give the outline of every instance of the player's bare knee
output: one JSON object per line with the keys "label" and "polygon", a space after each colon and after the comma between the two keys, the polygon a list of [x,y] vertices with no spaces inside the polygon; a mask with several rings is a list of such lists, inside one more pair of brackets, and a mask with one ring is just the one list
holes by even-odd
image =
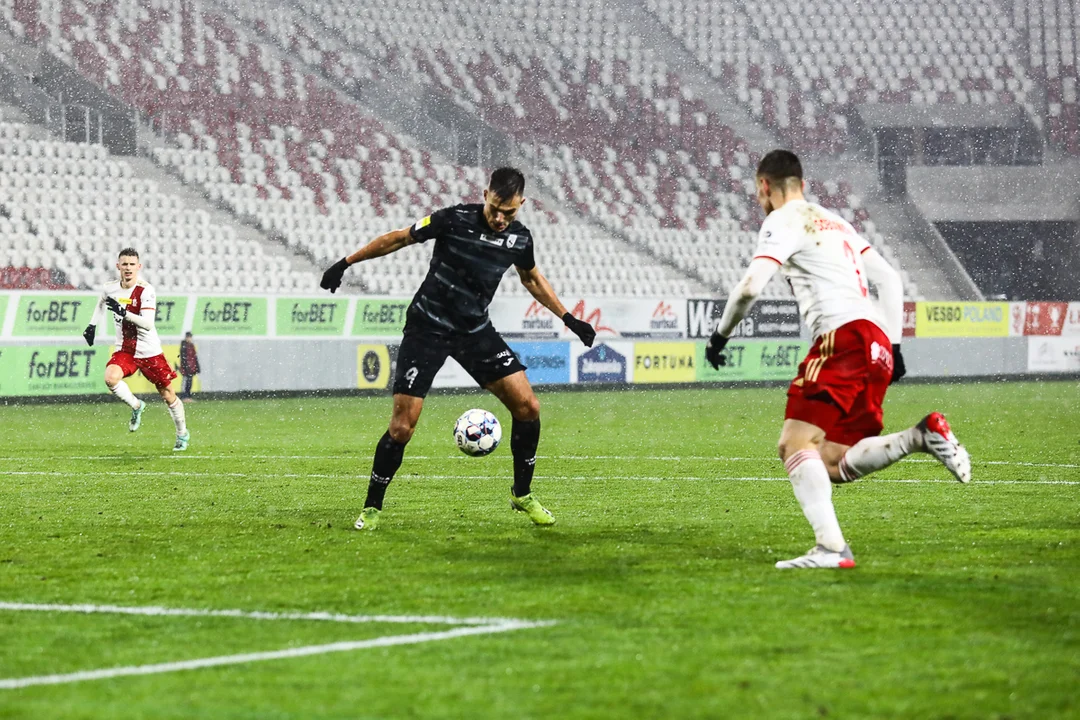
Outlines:
{"label": "player's bare knee", "polygon": [[415,431],[416,421],[406,417],[399,418],[395,417],[391,422],[388,431],[391,438],[396,442],[402,444],[407,444],[411,439]]}
{"label": "player's bare knee", "polygon": [[532,396],[523,400],[519,405],[515,413],[513,413],[514,418],[524,421],[529,422],[539,419],[540,413],[540,401],[534,394]]}

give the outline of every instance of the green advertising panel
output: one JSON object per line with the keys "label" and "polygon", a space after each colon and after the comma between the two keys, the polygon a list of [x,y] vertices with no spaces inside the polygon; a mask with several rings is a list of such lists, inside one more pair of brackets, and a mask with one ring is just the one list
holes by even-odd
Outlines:
{"label": "green advertising panel", "polygon": [[55,295],[35,294],[23,295],[20,299],[13,333],[14,337],[33,336],[78,337],[90,322],[99,296],[88,294],[72,294],[64,293]]}
{"label": "green advertising panel", "polygon": [[51,346],[0,346],[0,396],[29,396],[83,394],[99,392],[105,392],[103,377],[106,364],[110,356],[108,348],[100,346],[92,347],[73,345],[55,345]]}
{"label": "green advertising panel", "polygon": [[164,336],[182,335],[183,331],[183,323],[188,301],[188,296],[170,296],[157,297],[155,317],[155,327],[159,335]]}
{"label": "green advertising panel", "polygon": [[344,334],[346,313],[348,304],[348,299],[279,298],[276,302],[276,331],[278,336],[308,336],[312,335],[333,336],[340,336]]}
{"label": "green advertising panel", "polygon": [[351,335],[359,336],[400,335],[404,327],[406,311],[411,301],[407,299],[387,299],[359,298],[357,302],[355,319]]}
{"label": "green advertising panel", "polygon": [[715,371],[707,362],[704,355],[705,343],[697,343],[697,381],[738,381],[791,380],[796,377],[798,366],[809,350],[809,343],[800,340],[772,341],[732,340],[725,349],[729,359],[729,364]]}
{"label": "green advertising panel", "polygon": [[196,335],[265,335],[267,331],[267,299],[251,297],[208,297],[202,296],[196,298],[196,303],[192,331]]}

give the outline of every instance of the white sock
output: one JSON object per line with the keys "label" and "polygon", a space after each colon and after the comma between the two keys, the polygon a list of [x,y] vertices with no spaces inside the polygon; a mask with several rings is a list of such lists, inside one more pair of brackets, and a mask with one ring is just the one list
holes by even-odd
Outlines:
{"label": "white sock", "polygon": [[805,516],[813,528],[815,533],[817,544],[834,551],[840,552],[846,545],[831,501],[832,487],[827,469],[817,450],[803,450],[792,455],[785,463],[795,495],[801,506]]}
{"label": "white sock", "polygon": [[167,406],[176,427],[177,436],[182,435],[186,432],[186,424],[184,404],[182,400],[177,398],[173,403]]}
{"label": "white sock", "polygon": [[866,475],[889,466],[913,453],[923,450],[922,432],[917,426],[907,430],[885,436],[865,438],[849,449],[839,463],[839,471],[843,482],[851,482]]}
{"label": "white sock", "polygon": [[110,392],[116,396],[134,410],[138,409],[141,401],[135,397],[125,382],[122,379],[110,388]]}

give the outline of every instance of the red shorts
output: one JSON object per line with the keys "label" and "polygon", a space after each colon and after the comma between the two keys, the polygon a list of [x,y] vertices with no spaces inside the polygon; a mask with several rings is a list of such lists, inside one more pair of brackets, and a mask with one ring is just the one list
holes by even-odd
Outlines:
{"label": "red shorts", "polygon": [[890,340],[877,325],[867,320],[856,320],[824,334],[817,339],[800,365],[798,375],[789,388],[785,418],[798,420],[812,424],[824,430],[828,441],[854,446],[862,438],[879,435],[883,428],[883,400],[892,375],[893,361]]}
{"label": "red shorts", "polygon": [[115,365],[122,369],[125,378],[131,376],[138,370],[153,384],[160,389],[168,386],[178,375],[171,367],[163,354],[147,358],[137,358],[131,353],[117,351],[110,358],[107,365]]}

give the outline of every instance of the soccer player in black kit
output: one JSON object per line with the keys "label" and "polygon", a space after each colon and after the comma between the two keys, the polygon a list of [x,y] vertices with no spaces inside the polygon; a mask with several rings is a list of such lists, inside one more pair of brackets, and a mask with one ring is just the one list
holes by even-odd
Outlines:
{"label": "soccer player in black kit", "polygon": [[402,462],[405,447],[415,431],[425,397],[447,357],[452,357],[483,387],[491,391],[512,414],[511,447],[515,472],[510,501],[514,509],[526,513],[536,525],[552,525],[556,520],[530,492],[540,431],[539,402],[525,375],[525,368],[492,325],[487,310],[505,271],[514,264],[524,286],[536,300],[559,317],[588,346],[592,346],[596,332],[591,325],[570,315],[536,265],[531,231],[515,219],[524,202],[525,177],[517,169],[505,167],[493,171],[482,204],[463,204],[438,210],[409,227],[383,234],[325,271],[320,286],[333,292],[341,285],[343,274],[350,265],[386,255],[414,243],[436,240],[429,271],[408,308],[393,388],[393,413],[388,430],[377,443],[365,506],[354,526],[358,529],[377,529],[386,489]]}

